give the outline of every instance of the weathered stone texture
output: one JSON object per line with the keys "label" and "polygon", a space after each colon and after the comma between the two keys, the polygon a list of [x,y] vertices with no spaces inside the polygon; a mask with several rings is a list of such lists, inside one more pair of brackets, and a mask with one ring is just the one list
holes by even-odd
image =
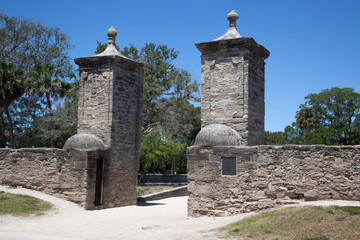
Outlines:
{"label": "weathered stone texture", "polygon": [[[263,209],[281,205],[290,199],[320,200],[327,199],[360,200],[360,146],[326,146],[322,145],[306,146],[284,145],[286,146],[259,146],[247,147],[243,146],[233,147],[204,147],[196,146],[188,148],[188,188],[189,192],[188,211],[189,216],[211,215],[216,216],[223,216]],[[232,176],[222,176],[221,157],[236,157],[236,174]]]}
{"label": "weathered stone texture", "polygon": [[123,206],[132,204],[136,204],[137,198],[136,193],[137,173],[139,166],[140,140],[141,135],[143,82],[144,64],[136,62],[121,56],[113,55],[74,59],[79,66],[80,74],[80,79],[79,83],[80,87],[79,106],[79,116],[78,133],[89,133],[101,138],[110,149],[108,159],[104,162],[103,195],[103,207]]}
{"label": "weathered stone texture", "polygon": [[95,209],[136,204],[137,200],[136,192],[137,174],[139,167],[140,145],[142,118],[142,105],[143,89],[144,63],[134,61],[121,55],[116,49],[114,44],[117,33],[113,27],[108,30],[109,44],[104,52],[94,56],[74,59],[75,63],[79,65],[78,124],[78,133],[67,141],[64,148],[69,150],[49,149],[40,149],[0,150],[0,183],[30,188],[61,196],[65,198],[78,203],[88,209]]}
{"label": "weathered stone texture", "polygon": [[259,145],[264,143],[264,112],[265,107],[264,100],[264,60],[269,56],[269,52],[265,48],[258,44],[251,38],[240,38],[199,43],[195,45],[202,53],[201,60],[202,66],[201,89],[201,113],[202,127],[212,124],[223,124],[232,128],[238,132],[242,139],[242,145]]}
{"label": "weathered stone texture", "polygon": [[12,186],[21,186],[27,188],[32,189],[63,198],[74,202],[86,208],[93,206],[95,188],[94,183],[95,182],[96,166],[95,162],[98,158],[106,156],[106,151],[96,151],[68,150],[57,149],[35,148],[26,148],[18,150],[6,149],[0,149],[0,184]]}

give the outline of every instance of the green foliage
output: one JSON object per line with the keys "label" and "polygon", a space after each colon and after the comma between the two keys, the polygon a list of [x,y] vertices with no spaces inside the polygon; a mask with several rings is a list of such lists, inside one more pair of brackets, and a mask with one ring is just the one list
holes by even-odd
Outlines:
{"label": "green foliage", "polygon": [[162,112],[163,116],[160,121],[162,128],[172,132],[175,137],[189,144],[192,144],[197,134],[201,127],[200,114],[200,107],[196,107],[190,102],[197,102],[200,100],[197,96],[199,89],[198,84],[191,79],[191,75],[187,72],[183,70],[174,70],[171,74],[172,87],[167,94],[170,97],[161,99],[158,105]]}
{"label": "green foliage", "polygon": [[[103,45],[101,42],[97,41],[97,47],[95,51],[95,54],[98,54],[104,52],[102,51],[106,51],[105,50],[108,45],[109,44],[104,43]],[[120,49],[116,43],[114,43],[114,45],[119,52]]]}
{"label": "green foliage", "polygon": [[187,144],[176,140],[170,133],[164,132],[157,129],[154,129],[148,134],[142,138],[141,143],[140,162],[142,171],[151,172],[153,173],[160,172],[164,174],[167,173],[182,173],[186,172],[186,153],[185,155]]}
{"label": "green foliage", "polygon": [[122,51],[121,50],[121,54],[123,54],[123,55],[128,57],[136,61],[141,60],[140,58],[141,56],[139,55],[139,51],[133,44],[129,44],[129,47],[124,47]]}
{"label": "green foliage", "polygon": [[[163,173],[168,172],[186,172],[186,147],[193,143],[196,135],[201,128],[200,115],[200,107],[195,107],[194,104],[199,102],[199,84],[192,79],[189,72],[176,68],[173,62],[178,56],[179,52],[164,45],[157,45],[153,43],[148,43],[139,51],[133,44],[123,48],[121,54],[132,59],[146,63],[146,67],[144,75],[143,112],[142,144],[141,147],[141,163],[142,171],[148,171],[153,172],[155,168]],[[106,48],[107,44],[102,44],[98,42],[98,47],[96,51],[98,54]]]}
{"label": "green foliage", "polygon": [[[53,118],[48,114],[36,118],[28,128],[25,128],[25,133],[21,135],[19,140],[20,144],[19,147],[51,147],[51,143],[53,142],[55,148],[62,148],[68,138],[76,134],[77,128],[77,101],[70,101],[68,98],[63,105],[58,105],[54,113]],[[54,128],[54,136],[52,133]]]}
{"label": "green foliage", "polygon": [[68,36],[60,31],[59,28],[45,26],[35,21],[13,17],[9,17],[0,12],[0,61],[10,62],[20,67],[24,70],[26,75],[30,73],[35,66],[35,65],[50,64],[54,66],[63,73],[69,73],[73,71],[67,51],[74,47],[70,42]]}
{"label": "green foliage", "polygon": [[360,116],[360,94],[355,92],[353,88],[334,88],[324,90],[318,94],[309,94],[305,99],[307,100],[305,104],[313,108],[317,112],[320,124],[323,128],[320,128],[318,132],[321,136],[319,139],[319,143],[330,144],[339,144],[346,145],[357,144],[360,142],[357,142],[359,129],[356,129]]}
{"label": "green foliage", "polygon": [[303,131],[300,129],[296,127],[295,123],[293,123],[292,126],[289,125],[285,127],[284,133],[283,134],[286,144],[300,144],[304,142],[305,140],[304,141]]}
{"label": "green foliage", "polygon": [[23,95],[25,91],[25,86],[23,76],[23,70],[20,68],[16,68],[13,63],[0,62],[0,107],[3,108],[9,107],[12,103],[15,100]]}
{"label": "green foliage", "polygon": [[330,240],[330,238],[323,236],[319,236],[315,237],[305,238],[305,240]]}
{"label": "green foliage", "polygon": [[71,84],[66,81],[61,79],[62,72],[56,69],[53,65],[47,64],[41,65],[36,65],[30,75],[30,94],[37,94],[40,98],[39,100],[43,102],[47,107],[48,115],[50,116],[51,132],[51,148],[55,147],[55,124],[54,115],[52,107],[52,101],[55,101],[59,98],[63,98],[67,92],[68,92],[72,89]]}
{"label": "green foliage", "polygon": [[0,215],[23,215],[36,214],[40,214],[51,209],[52,208],[52,204],[36,198],[29,196],[26,195],[12,194],[1,191],[0,194]]}
{"label": "green foliage", "polygon": [[[0,62],[0,110],[3,110],[7,117],[7,121],[9,130],[10,146],[11,148],[15,148],[15,140],[13,126],[13,121],[9,109],[15,100],[19,98],[24,94],[25,90],[25,85],[23,77],[23,70],[20,68],[16,68],[12,63]],[[1,134],[5,135],[5,126],[2,126],[3,133]]]}
{"label": "green foliage", "polygon": [[7,146],[7,142],[9,141],[7,136],[5,134],[7,128],[7,124],[4,116],[1,112],[0,117],[0,148],[3,148]]}
{"label": "green foliage", "polygon": [[175,67],[171,62],[176,59],[179,53],[173,49],[169,49],[166,45],[157,45],[153,43],[147,43],[141,50],[138,56],[139,51],[132,45],[121,53],[130,57],[132,56],[147,64],[144,75],[143,109],[143,136],[149,132],[159,124],[159,121],[165,117],[163,114],[165,111],[161,106],[160,102],[166,98],[166,94],[172,87],[172,77]]}
{"label": "green foliage", "polygon": [[[1,146],[5,146],[4,142],[7,141],[7,131],[9,134],[11,147],[15,147],[14,135],[17,139],[25,140],[25,142],[16,141],[18,146],[34,146],[34,141],[29,140],[30,137],[35,138],[39,137],[34,129],[31,131],[28,130],[34,127],[36,120],[46,115],[53,116],[53,112],[52,105],[59,99],[63,98],[72,88],[73,68],[68,55],[68,51],[73,47],[70,43],[69,39],[66,34],[60,32],[58,28],[46,26],[31,20],[9,17],[0,12],[0,61],[4,70],[4,64],[8,64],[14,70],[6,70],[14,76],[6,81],[1,81],[1,87],[4,91],[4,84],[12,96],[6,96],[7,103],[0,105],[0,127],[1,133],[0,142]],[[51,120],[52,130],[48,135],[52,136],[50,145],[54,146],[55,138],[54,119]]]}
{"label": "green foliage", "polygon": [[309,94],[306,98],[306,103],[301,105],[296,115],[296,122],[286,127],[283,134],[286,144],[315,144],[338,145],[351,145],[360,144],[360,94],[355,92],[352,88],[336,88],[326,89],[317,94]]}
{"label": "green foliage", "polygon": [[[251,239],[337,239],[359,239],[358,227],[360,223],[359,211],[359,207],[345,207],[331,206],[327,207],[311,206],[303,207],[288,207],[273,211],[263,212],[233,223],[221,228],[219,230],[228,233],[228,238]],[[353,215],[345,213],[347,210],[358,213]],[[340,217],[341,219],[341,224],[338,223]]]}
{"label": "green foliage", "polygon": [[296,123],[295,123],[297,127],[303,130],[306,130],[307,134],[306,139],[306,144],[309,144],[311,130],[315,128],[321,127],[320,126],[319,119],[317,111],[313,108],[311,107],[301,106],[299,111],[297,112],[296,117]]}
{"label": "green foliage", "polygon": [[[146,43],[144,47],[139,51],[135,46],[131,44],[122,50],[121,54],[132,59],[146,63],[146,67],[144,75],[143,112],[143,127],[142,134],[143,136],[150,132],[154,128],[160,127],[167,131],[171,131],[174,135],[187,142],[192,142],[197,133],[200,129],[200,108],[194,107],[193,103],[199,102],[199,84],[192,79],[190,73],[184,70],[177,69],[172,62],[178,57],[179,52],[169,48],[165,45],[157,45],[153,43]],[[102,44],[98,42],[98,47],[96,52],[100,52],[106,48],[107,44]]]}
{"label": "green foliage", "polygon": [[138,188],[136,190],[137,196],[141,196],[144,195],[145,191],[145,190]]}
{"label": "green foliage", "polygon": [[347,212],[351,215],[360,215],[360,207],[356,206],[334,206],[334,209],[337,210],[341,209],[342,211]]}
{"label": "green foliage", "polygon": [[286,143],[285,139],[282,132],[275,132],[265,131],[265,145],[282,145]]}

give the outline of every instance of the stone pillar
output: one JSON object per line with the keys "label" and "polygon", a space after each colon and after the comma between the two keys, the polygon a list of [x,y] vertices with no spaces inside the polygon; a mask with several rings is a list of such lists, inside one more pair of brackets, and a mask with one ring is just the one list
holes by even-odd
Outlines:
{"label": "stone pillar", "polygon": [[109,149],[109,155],[104,162],[103,185],[103,207],[107,207],[122,206],[132,204],[136,204],[136,185],[139,162],[140,143],[142,119],[142,103],[143,85],[144,63],[140,63],[132,60],[120,54],[114,46],[115,40],[117,33],[112,26],[108,31],[109,43],[105,51],[95,56],[75,59],[75,63],[79,65],[80,76],[79,81],[78,112],[78,133],[85,133],[92,134],[100,138]]}
{"label": "stone pillar", "polygon": [[224,124],[236,130],[240,135],[242,140],[241,145],[259,145],[264,144],[264,116],[265,112],[264,93],[264,76],[265,60],[270,54],[268,50],[259,44],[251,37],[243,37],[236,31],[236,23],[238,16],[235,11],[231,11],[227,17],[230,22],[228,31],[222,36],[212,41],[195,44],[199,51],[202,53],[201,58],[202,71],[201,84],[201,113],[202,127],[212,124]]}

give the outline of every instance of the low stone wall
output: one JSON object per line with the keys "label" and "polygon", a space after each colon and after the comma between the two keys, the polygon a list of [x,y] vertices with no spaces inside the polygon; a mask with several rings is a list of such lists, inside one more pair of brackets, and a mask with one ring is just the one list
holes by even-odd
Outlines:
{"label": "low stone wall", "polygon": [[139,179],[139,183],[145,183],[152,184],[157,183],[155,184],[164,183],[183,184],[181,183],[187,184],[187,175],[185,174],[177,174],[173,175],[161,174],[141,174]]}
{"label": "low stone wall", "polygon": [[188,196],[187,186],[181,186],[172,189],[168,189],[160,192],[157,192],[141,196],[138,197],[138,202],[142,202],[158,200],[167,198],[184,196]]}
{"label": "low stone wall", "polygon": [[188,216],[198,216],[202,215],[223,216],[263,209],[281,205],[289,199],[301,199],[310,200],[331,199],[360,200],[360,146],[326,146],[322,145],[306,146],[285,145],[283,146],[263,146],[205,147],[197,146],[189,147],[187,152],[188,162],[188,189],[189,193],[188,208]]}
{"label": "low stone wall", "polygon": [[20,186],[50,194],[72,201],[88,209],[94,208],[94,200],[96,168],[96,160],[104,155],[106,151],[93,151],[71,150],[40,148],[26,148],[17,150],[11,149],[0,149],[0,185]]}

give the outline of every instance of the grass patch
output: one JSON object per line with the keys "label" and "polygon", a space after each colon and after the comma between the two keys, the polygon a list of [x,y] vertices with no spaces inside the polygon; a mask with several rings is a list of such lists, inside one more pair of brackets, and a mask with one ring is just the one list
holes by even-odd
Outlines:
{"label": "grass patch", "polygon": [[54,206],[50,203],[30,196],[24,195],[7,193],[3,191],[0,191],[0,215],[5,215],[26,216],[32,214],[39,215],[46,211],[50,210]]}
{"label": "grass patch", "polygon": [[141,196],[144,195],[145,191],[145,190],[137,188],[136,190],[137,194],[137,196]]}
{"label": "grass patch", "polygon": [[352,206],[334,206],[335,211],[336,210],[340,209],[344,211],[349,213],[351,215],[360,215],[360,207]]}
{"label": "grass patch", "polygon": [[360,239],[360,207],[345,207],[331,206],[327,207],[311,206],[305,207],[290,207],[272,211],[264,212],[231,224],[219,229],[221,233],[225,234],[229,237],[233,237],[241,239],[273,239],[318,240],[341,239],[351,239],[356,240]]}
{"label": "grass patch", "polygon": [[318,237],[306,238],[304,239],[306,240],[331,240],[327,237],[323,236],[316,236]]}

